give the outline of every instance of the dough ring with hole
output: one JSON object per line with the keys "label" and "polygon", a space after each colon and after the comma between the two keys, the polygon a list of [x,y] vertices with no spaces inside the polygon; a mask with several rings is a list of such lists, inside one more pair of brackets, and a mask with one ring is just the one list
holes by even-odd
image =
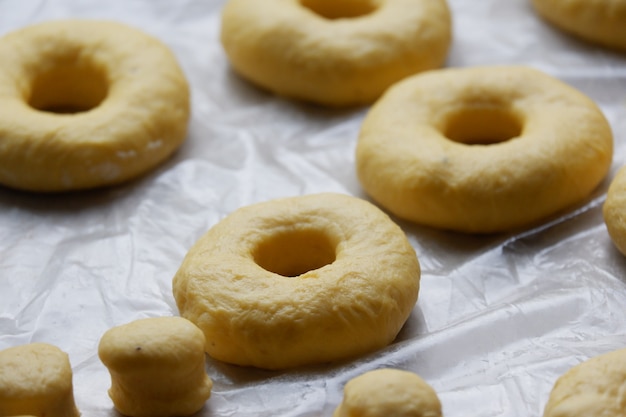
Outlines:
{"label": "dough ring with hole", "polygon": [[591,42],[626,51],[626,0],[532,0],[533,5],[538,14],[547,21],[564,31]]}
{"label": "dough ring with hole", "polygon": [[214,358],[229,363],[269,369],[277,369],[342,360],[381,348],[392,342],[413,309],[418,296],[420,269],[415,252],[402,231],[388,216],[367,201],[344,195],[327,193],[274,200],[240,208],[215,225],[190,249],[173,281],[173,292],[181,315],[195,323],[205,333],[207,353]]}
{"label": "dough ring with hole", "polygon": [[603,206],[603,216],[607,230],[614,244],[622,254],[626,255],[626,167],[622,167],[617,173],[612,181],[608,190],[606,200]]}
{"label": "dough ring with hole", "polygon": [[407,371],[396,369],[384,368],[367,372],[352,379],[345,385],[343,401],[334,412],[333,417],[442,417],[441,403],[435,390],[416,374]]}
{"label": "dough ring with hole", "polygon": [[261,2],[257,0],[229,0],[223,9],[221,39],[228,58],[236,72],[258,85],[280,95],[332,106],[342,106],[373,102],[389,85],[407,76],[425,70],[439,67],[444,63],[451,39],[451,16],[445,0],[268,0]]}
{"label": "dough ring with hole", "polygon": [[376,201],[399,217],[430,226],[466,232],[489,233],[529,226],[559,211],[582,201],[603,179],[611,164],[613,145],[611,128],[597,105],[579,91],[537,70],[514,67],[484,67],[438,70],[414,76],[395,85],[374,105],[363,122],[356,151],[357,173],[362,186]]}
{"label": "dough ring with hole", "polygon": [[626,381],[626,349],[621,349],[592,358],[572,368],[559,378],[553,388],[544,412],[544,417],[584,417],[591,416],[614,417],[623,417],[626,404],[624,398],[624,381]]}
{"label": "dough ring with hole", "polygon": [[135,29],[114,22],[83,20],[62,20],[42,23],[21,29],[0,38],[0,183],[10,187],[27,190],[49,192],[83,189],[120,183],[144,173],[171,155],[185,139],[190,106],[188,84],[174,56],[168,48],[156,39]]}

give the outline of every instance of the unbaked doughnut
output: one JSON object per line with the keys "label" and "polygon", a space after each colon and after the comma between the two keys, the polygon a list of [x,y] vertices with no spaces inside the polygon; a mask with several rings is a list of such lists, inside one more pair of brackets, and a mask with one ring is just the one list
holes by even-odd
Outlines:
{"label": "unbaked doughnut", "polygon": [[377,208],[364,200],[340,194],[325,193],[274,200],[240,208],[215,225],[190,249],[173,281],[173,291],[180,313],[202,329],[207,339],[206,352],[214,358],[229,363],[269,369],[277,369],[342,360],[381,348],[392,342],[413,309],[418,294],[420,270],[416,254],[402,230]]}
{"label": "unbaked doughnut", "polygon": [[617,49],[626,50],[626,0],[532,0],[535,10],[547,21],[564,31],[577,36],[583,39]]}
{"label": "unbaked doughnut", "polygon": [[624,390],[626,378],[626,348],[592,358],[572,368],[558,379],[551,393],[544,412],[544,417],[586,417],[590,416],[615,417],[621,417],[625,416],[626,404],[624,394]]}
{"label": "unbaked doughnut", "polygon": [[137,320],[108,330],[101,338],[98,350],[99,357],[111,373],[111,386],[109,393],[116,409],[124,415],[134,417],[164,417],[192,415],[201,409],[210,396],[213,383],[205,372],[204,335],[194,324],[180,317],[157,317]]}
{"label": "unbaked doughnut", "polygon": [[185,139],[190,106],[188,84],[171,51],[158,40],[133,28],[115,22],[84,20],[61,20],[41,23],[18,30],[0,38],[0,167],[0,184],[24,190],[50,192],[83,189],[119,183],[140,175],[167,158]]}
{"label": "unbaked doughnut", "polygon": [[343,401],[334,412],[333,417],[442,417],[442,410],[440,400],[433,388],[417,375],[411,372],[395,369],[380,369],[367,372],[351,380],[345,385]]}
{"label": "unbaked doughnut", "polygon": [[37,417],[79,417],[79,413],[75,404],[73,390],[72,371],[68,355],[57,347],[49,344],[41,343],[33,343],[0,350],[0,416],[10,416],[27,415]]}
{"label": "unbaked doughnut", "polygon": [[617,173],[612,181],[608,190],[606,200],[603,206],[603,216],[607,230],[614,244],[622,254],[626,255],[626,167],[622,167]]}
{"label": "unbaked doughnut", "polygon": [[234,70],[249,81],[280,95],[331,106],[345,106],[372,102],[390,85],[411,74],[441,66],[445,60],[451,39],[451,19],[446,0],[229,0],[223,10],[222,18],[221,41]]}
{"label": "unbaked doughnut", "polygon": [[537,70],[522,67],[504,66],[436,70],[411,77],[393,86],[370,110],[363,123],[356,150],[357,175],[364,189],[380,204],[399,217],[429,226],[465,232],[488,233],[526,227],[581,201],[596,187],[606,174],[611,164],[613,144],[611,128],[600,110],[592,100],[573,88]]}

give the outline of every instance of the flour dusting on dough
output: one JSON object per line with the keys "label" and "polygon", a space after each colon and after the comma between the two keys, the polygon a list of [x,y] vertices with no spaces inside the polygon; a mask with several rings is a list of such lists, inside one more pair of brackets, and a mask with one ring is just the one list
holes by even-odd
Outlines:
{"label": "flour dusting on dough", "polygon": [[137,156],[137,152],[136,151],[131,149],[132,150],[120,150],[116,152],[116,155],[121,159],[127,159],[134,158]]}
{"label": "flour dusting on dough", "polygon": [[146,147],[147,150],[155,150],[160,148],[163,144],[163,140],[162,139],[158,139],[148,143],[148,144]]}
{"label": "flour dusting on dough", "polygon": [[121,172],[120,167],[116,164],[111,162],[104,162],[100,164],[90,168],[90,173],[98,176],[104,180],[111,181],[116,179],[120,176]]}

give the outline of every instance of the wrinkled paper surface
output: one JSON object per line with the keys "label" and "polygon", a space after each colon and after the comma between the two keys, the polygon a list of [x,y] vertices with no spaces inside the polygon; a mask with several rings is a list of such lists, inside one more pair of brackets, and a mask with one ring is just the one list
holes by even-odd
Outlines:
{"label": "wrinkled paper surface", "polygon": [[[30,342],[54,343],[69,354],[74,373],[76,403],[85,417],[116,416],[107,392],[111,379],[96,355],[99,339],[107,329],[139,318],[178,314],[171,290],[171,281],[189,247],[210,227],[238,207],[278,197],[330,191],[365,197],[354,172],[354,150],[360,125],[368,109],[328,110],[271,96],[233,74],[219,42],[221,0],[108,0],[0,0],[0,35],[28,24],[55,18],[82,17],[118,20],[139,28],[161,39],[173,49],[191,84],[193,113],[186,143],[169,161],[140,179],[115,188],[48,196],[24,193],[0,187],[0,349]],[[449,233],[400,222],[417,251],[423,271],[419,302],[395,343],[368,356],[332,366],[283,372],[244,369],[208,360],[207,370],[215,383],[213,393],[200,416],[330,416],[342,397],[343,384],[359,374],[380,367],[397,367],[417,372],[438,391],[447,417],[540,417],[555,379],[581,360],[626,346],[626,261],[613,247],[603,223],[601,208],[609,182],[626,155],[626,57],[570,38],[537,18],[527,0],[449,0],[454,19],[454,39],[447,66],[462,66],[527,63],[573,85],[597,101],[610,122],[615,133],[615,156],[610,176],[585,203],[522,233],[480,237]]]}

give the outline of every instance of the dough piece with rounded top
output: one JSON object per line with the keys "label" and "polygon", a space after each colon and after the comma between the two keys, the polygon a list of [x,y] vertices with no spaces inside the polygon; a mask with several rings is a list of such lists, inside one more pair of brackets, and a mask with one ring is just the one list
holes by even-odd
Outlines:
{"label": "dough piece with rounded top", "polygon": [[420,270],[415,251],[400,228],[384,213],[366,201],[345,195],[326,193],[272,200],[238,209],[214,226],[190,249],[173,281],[173,291],[181,315],[196,323],[206,335],[208,355],[225,362],[269,369],[278,369],[343,360],[381,348],[393,341],[414,307],[418,295]]}
{"label": "dough piece with rounded top", "polygon": [[540,71],[520,66],[495,66],[436,70],[414,76],[395,84],[371,109],[363,122],[356,150],[357,174],[364,189],[380,204],[399,217],[433,227],[473,233],[488,233],[512,230],[531,226],[560,211],[582,202],[602,180],[610,168],[613,150],[613,137],[610,125],[599,108],[591,99],[572,87]]}
{"label": "dough piece with rounded top", "polygon": [[49,344],[41,343],[30,344],[13,347],[0,351],[0,416],[8,416],[27,415],[37,417],[76,417],[80,415],[75,404],[73,390],[72,371],[68,355],[57,347]]}
{"label": "dough piece with rounded top", "polygon": [[367,372],[351,380],[345,385],[343,401],[334,412],[333,417],[442,417],[442,410],[440,400],[433,388],[417,375],[411,372],[395,369],[380,369]]}
{"label": "dough piece with rounded top", "polygon": [[256,84],[280,95],[331,106],[346,106],[373,102],[387,87],[405,77],[421,71],[439,67],[444,63],[451,40],[451,19],[446,0],[229,0],[223,9],[221,39],[228,58],[236,72]]}
{"label": "dough piece with rounded top", "polygon": [[621,349],[592,358],[572,368],[559,378],[555,384],[544,411],[544,417],[624,417],[626,413],[625,383],[626,379],[626,349]]}
{"label": "dough piece with rounded top", "polygon": [[603,215],[607,230],[613,242],[617,248],[622,254],[626,255],[626,167],[622,167],[617,173],[611,183],[608,191],[606,200],[603,206]]}
{"label": "dough piece with rounded top", "polygon": [[70,19],[46,22],[23,28],[0,38],[0,159],[0,184],[29,191],[54,192],[83,189],[117,184],[145,173],[170,156],[182,143],[186,135],[190,109],[188,84],[172,52],[160,41],[138,30],[119,23],[104,21]]}
{"label": "dough piece with rounded top", "polygon": [[626,51],[626,0],[531,0],[535,10],[547,21],[564,31],[591,42]]}
{"label": "dough piece with rounded top", "polygon": [[137,320],[108,330],[101,339],[98,351],[100,358],[111,374],[111,386],[109,393],[116,409],[122,414],[133,417],[156,417],[187,416],[195,413],[201,409],[211,394],[212,382],[205,370],[204,335],[194,324],[180,317],[162,317]]}

